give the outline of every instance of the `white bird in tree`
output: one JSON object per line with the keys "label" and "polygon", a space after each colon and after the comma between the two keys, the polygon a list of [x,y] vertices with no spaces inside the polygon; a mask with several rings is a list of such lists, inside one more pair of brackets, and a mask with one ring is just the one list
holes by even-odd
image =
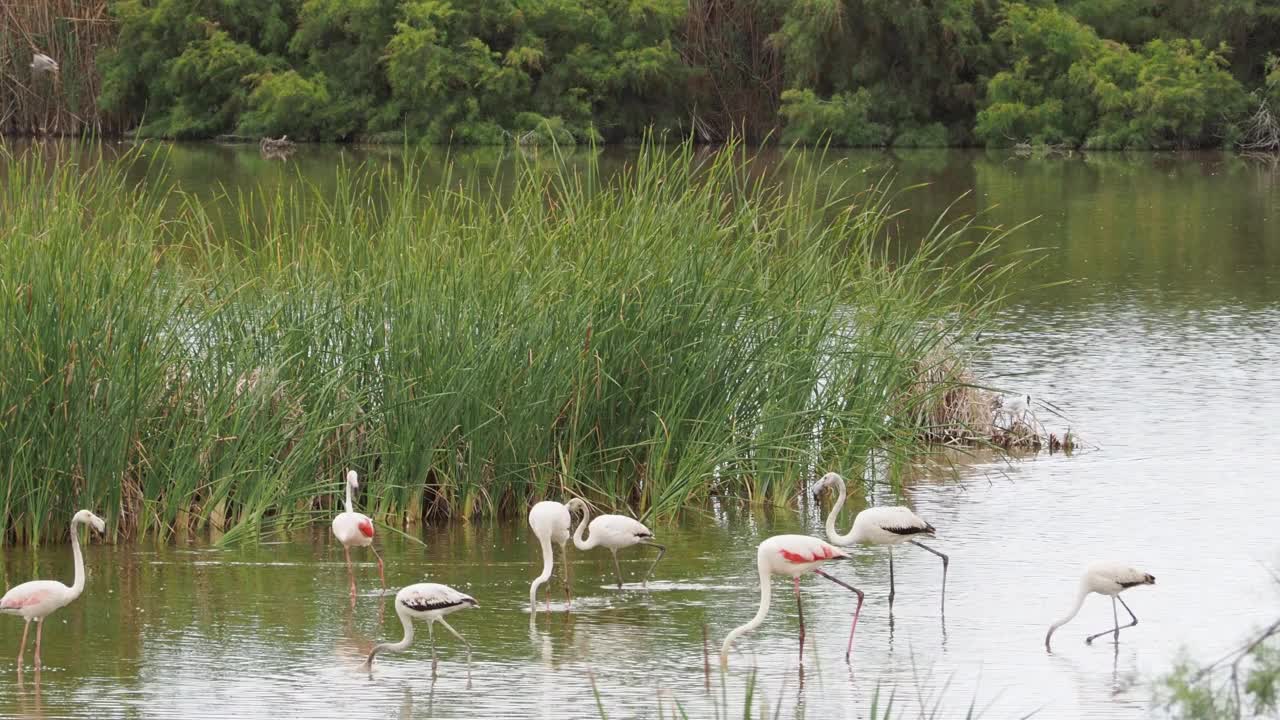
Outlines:
{"label": "white bird in tree", "polygon": [[[1112,597],[1114,628],[1087,636],[1084,641],[1089,645],[1096,638],[1111,632],[1118,643],[1120,630],[1138,625],[1138,619],[1126,603],[1119,597],[1120,593],[1129,588],[1142,585],[1155,585],[1155,579],[1152,575],[1138,570],[1120,562],[1105,561],[1095,563],[1089,566],[1081,578],[1075,603],[1071,610],[1065,617],[1051,625],[1045,637],[1045,646],[1047,651],[1051,651],[1050,640],[1056,629],[1072,620],[1079,612],[1087,595],[1093,593]],[[1117,602],[1124,607],[1131,617],[1131,623],[1121,626],[1118,620]]]}
{"label": "white bird in tree", "polygon": [[41,668],[41,641],[43,621],[51,613],[71,603],[82,593],[85,583],[85,570],[78,535],[78,525],[88,524],[100,533],[105,532],[105,521],[88,510],[80,510],[72,517],[71,532],[74,563],[74,583],[69,587],[58,581],[44,580],[29,581],[12,588],[0,599],[0,612],[23,617],[25,621],[24,630],[18,657],[19,671],[23,666],[26,642],[31,621],[37,621],[37,631],[35,651],[35,668]]}
{"label": "white bird in tree", "polygon": [[[543,558],[543,568],[541,574],[532,581],[530,589],[530,606],[532,615],[537,613],[537,592],[539,587],[550,579],[553,569],[553,557],[552,542],[559,544],[561,549],[566,602],[571,602],[570,580],[566,546],[570,537],[571,517],[569,510],[564,504],[552,501],[541,501],[531,508],[528,518],[529,524],[540,544]],[[550,609],[550,591],[548,587],[547,608]]]}
{"label": "white bird in tree", "polygon": [[[648,578],[665,553],[666,547],[653,541],[653,533],[643,524],[626,516],[606,514],[590,520],[590,512],[585,502],[579,498],[573,498],[568,504],[568,510],[582,512],[582,518],[573,537],[575,547],[583,552],[599,546],[605,547],[611,551],[617,577],[617,585],[620,590],[623,584],[617,554],[619,550],[639,544],[651,546],[658,549],[658,554],[642,580],[642,584],[647,583]],[[589,529],[590,537],[584,539],[584,533]]]}
{"label": "white bird in tree", "polygon": [[397,592],[394,601],[396,611],[404,628],[404,638],[397,643],[382,643],[374,646],[367,657],[366,665],[371,669],[375,655],[383,651],[403,651],[411,644],[414,636],[413,619],[425,620],[428,624],[432,658],[432,677],[436,677],[437,663],[434,636],[434,624],[438,622],[463,643],[466,649],[466,661],[469,669],[471,648],[467,640],[445,621],[444,616],[456,611],[479,606],[475,599],[448,586],[434,583],[420,583],[407,586]]}
{"label": "white bird in tree", "polygon": [[384,593],[386,588],[383,561],[373,546],[374,528],[372,521],[368,516],[353,511],[352,498],[352,491],[359,488],[358,475],[354,470],[348,470],[346,477],[345,511],[337,515],[332,522],[332,532],[344,548],[344,554],[349,576],[351,601],[354,607],[356,595],[356,584],[349,551],[351,547],[369,547],[377,560],[381,586]]}
{"label": "white bird in tree", "polygon": [[803,662],[805,630],[799,583],[799,576],[811,571],[855,593],[858,599],[852,623],[846,655],[846,663],[850,659],[854,635],[864,598],[864,592],[818,569],[820,565],[828,560],[849,558],[845,552],[815,537],[798,535],[779,535],[767,539],[758,546],[757,561],[761,587],[761,598],[758,612],[749,622],[731,631],[725,639],[720,652],[721,667],[727,667],[729,650],[737,637],[758,627],[764,620],[770,608],[772,574],[792,576],[800,621],[799,642],[800,661]]}
{"label": "white bird in tree", "polygon": [[52,58],[47,55],[36,52],[33,56],[30,66],[34,74],[51,73],[58,73],[60,69],[59,64]]}
{"label": "white bird in tree", "polygon": [[892,546],[904,543],[911,543],[941,558],[943,567],[941,608],[945,614],[945,593],[949,556],[920,543],[915,537],[925,536],[933,537],[936,529],[908,508],[899,506],[872,507],[859,512],[849,533],[841,536],[836,529],[835,520],[846,500],[846,490],[844,478],[837,473],[831,472],[823,476],[813,488],[815,500],[820,498],[822,491],[829,487],[835,487],[838,492],[838,499],[826,518],[825,527],[828,540],[837,545],[867,544],[889,546],[890,585],[889,602],[891,611],[895,595],[895,588]]}

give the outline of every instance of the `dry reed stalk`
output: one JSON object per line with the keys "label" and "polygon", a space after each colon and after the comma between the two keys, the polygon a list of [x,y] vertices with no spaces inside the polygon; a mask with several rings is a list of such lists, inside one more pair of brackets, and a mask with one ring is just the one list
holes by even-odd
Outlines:
{"label": "dry reed stalk", "polygon": [[929,442],[958,446],[991,445],[1006,450],[1028,450],[1071,451],[1077,442],[1069,430],[1061,437],[1049,431],[1037,417],[1029,398],[1026,402],[1008,405],[996,394],[979,386],[966,361],[955,348],[940,343],[919,362],[916,379],[907,396],[901,399],[899,404],[915,415]]}
{"label": "dry reed stalk", "polygon": [[687,11],[682,55],[687,67],[706,68],[706,72],[698,73],[690,80],[689,87],[693,108],[691,122],[699,139],[704,142],[722,142],[735,135],[753,141],[765,137],[776,129],[782,82],[782,57],[768,39],[779,29],[780,18],[767,15],[759,4],[744,0],[692,0]]}
{"label": "dry reed stalk", "polygon": [[[127,118],[105,114],[96,106],[102,82],[96,63],[98,52],[113,43],[117,27],[108,12],[107,0],[4,0],[0,5],[0,134],[37,135],[114,135],[124,131]],[[33,55],[38,52],[53,57],[61,67],[58,73],[34,73],[30,66]]]}

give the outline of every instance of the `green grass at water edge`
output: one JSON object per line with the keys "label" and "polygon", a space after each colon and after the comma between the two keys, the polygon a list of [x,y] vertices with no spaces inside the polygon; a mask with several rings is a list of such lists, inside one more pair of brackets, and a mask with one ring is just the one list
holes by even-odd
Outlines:
{"label": "green grass at water edge", "polygon": [[421,168],[343,169],[335,197],[300,190],[227,196],[228,223],[190,199],[166,212],[163,197],[126,187],[123,165],[40,167],[37,153],[13,160],[0,192],[0,249],[9,259],[0,269],[0,470],[9,481],[0,503],[0,533],[25,542],[62,534],[73,509],[91,506],[109,517],[113,532],[138,536],[215,528],[228,540],[251,536],[266,524],[291,526],[327,517],[339,503],[341,470],[352,466],[364,474],[358,506],[384,523],[402,527],[428,520],[520,514],[536,499],[577,496],[645,518],[667,518],[716,496],[783,503],[821,468],[857,470],[876,449],[899,457],[920,449],[930,409],[956,388],[959,378],[919,379],[989,318],[1016,266],[991,263],[1000,234],[965,219],[940,223],[916,250],[897,252],[879,242],[891,213],[889,187],[849,188],[828,180],[820,155],[795,154],[780,169],[761,169],[737,146],[712,154],[646,145],[633,165],[611,177],[556,162],[529,165],[501,202],[491,182],[452,180],[428,187],[418,182]]}

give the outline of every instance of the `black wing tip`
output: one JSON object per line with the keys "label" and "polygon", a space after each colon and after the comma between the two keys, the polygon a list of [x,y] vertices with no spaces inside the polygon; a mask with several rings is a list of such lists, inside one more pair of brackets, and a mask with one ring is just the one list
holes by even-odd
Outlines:
{"label": "black wing tip", "polygon": [[932,535],[936,532],[933,526],[926,524],[926,527],[920,527],[916,526],[908,527],[882,527],[885,531],[904,536],[920,534]]}
{"label": "black wing tip", "polygon": [[1144,574],[1143,579],[1135,581],[1118,583],[1124,590],[1132,587],[1143,585],[1155,585],[1155,577],[1150,574]]}
{"label": "black wing tip", "polygon": [[416,603],[401,603],[408,609],[418,612],[430,612],[443,610],[464,605],[475,606],[479,604],[473,599],[467,596],[467,598],[452,602]]}

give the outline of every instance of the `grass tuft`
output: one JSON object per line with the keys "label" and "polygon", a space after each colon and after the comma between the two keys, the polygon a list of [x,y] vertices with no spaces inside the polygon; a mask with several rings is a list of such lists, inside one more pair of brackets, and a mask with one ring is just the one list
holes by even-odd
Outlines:
{"label": "grass tuft", "polygon": [[882,243],[895,196],[887,181],[856,189],[832,182],[821,155],[796,153],[777,165],[757,164],[738,146],[711,153],[649,145],[620,173],[542,160],[521,168],[515,188],[498,199],[497,180],[446,178],[425,187],[420,166],[343,169],[333,196],[312,189],[228,194],[217,208],[129,186],[124,161],[43,166],[38,152],[7,160],[0,184],[0,330],[0,471],[9,481],[0,502],[0,534],[18,542],[62,535],[73,509],[90,506],[110,515],[112,530],[124,537],[209,531],[228,542],[326,517],[340,504],[341,474],[349,466],[362,472],[359,507],[390,526],[520,513],[536,499],[581,495],[598,505],[660,520],[715,497],[765,504],[785,502],[822,467],[859,467],[875,452],[905,458],[946,426],[984,421],[958,394],[976,385],[955,359],[997,306],[1017,265],[994,262],[1003,231],[947,218],[909,252]]}

